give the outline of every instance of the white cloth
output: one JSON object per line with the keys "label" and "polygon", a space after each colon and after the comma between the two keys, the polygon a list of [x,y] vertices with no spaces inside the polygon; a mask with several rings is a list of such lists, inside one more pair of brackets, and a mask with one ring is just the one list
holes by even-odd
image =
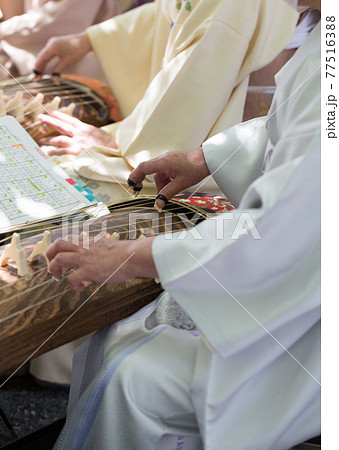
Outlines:
{"label": "white cloth", "polygon": [[[159,235],[154,241],[153,254],[161,282],[166,291],[158,300],[129,318],[100,332],[87,345],[87,352],[74,376],[69,416],[55,449],[172,449],[247,450],[286,449],[320,432],[320,270],[319,266],[320,226],[320,28],[319,24],[277,77],[277,87],[266,128],[261,127],[261,140],[255,172],[250,167],[241,175],[240,188],[243,192],[247,173],[248,185],[240,201],[238,210],[201,223],[196,228],[202,239],[191,233],[179,241],[177,232],[171,240]],[[246,126],[254,127],[251,121],[221,133],[204,144],[205,158],[211,172],[227,194],[227,175],[238,168],[242,156],[230,157],[237,148],[235,137],[244,144],[244,159],[253,143],[258,146],[259,140],[246,133]],[[168,301],[171,296],[195,323],[195,330],[185,316],[178,330],[175,320],[170,326],[155,320],[160,303]],[[238,239],[246,224],[252,228]]]}
{"label": "white cloth", "polygon": [[309,10],[305,15],[298,25],[297,25],[293,34],[291,42],[286,47],[286,49],[294,49],[298,48],[302,44],[309,34],[320,20],[320,11],[316,10]]}
{"label": "white cloth", "polygon": [[[118,0],[30,0],[26,0],[24,14],[12,17],[0,24],[0,36],[2,48],[15,65],[20,75],[31,74],[37,54],[44,46],[49,38],[63,35],[76,33],[84,31],[87,27],[107,19],[121,12]],[[64,72],[71,73],[77,73],[98,79],[105,80],[101,67],[92,51],[81,61],[75,64]]]}

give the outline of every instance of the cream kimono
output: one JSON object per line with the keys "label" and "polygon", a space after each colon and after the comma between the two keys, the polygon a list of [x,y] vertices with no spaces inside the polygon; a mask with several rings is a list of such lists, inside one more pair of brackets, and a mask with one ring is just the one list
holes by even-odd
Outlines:
{"label": "cream kimono", "polygon": [[[270,62],[289,43],[297,18],[297,12],[280,0],[190,0],[191,11],[186,10],[184,0],[180,10],[176,9],[177,0],[157,0],[115,18],[88,29],[88,34],[95,52],[117,97],[124,119],[118,126],[116,133],[119,150],[102,147],[92,147],[83,152],[74,163],[75,171],[87,178],[112,182],[125,182],[130,172],[138,163],[168,151],[184,150],[197,147],[207,138],[241,121],[248,82],[249,74]],[[107,132],[116,128],[106,127]]]}
{"label": "cream kimono", "polygon": [[[277,76],[278,85],[268,119],[254,120],[234,127],[213,137],[202,146],[210,171],[227,195],[230,189],[237,196],[238,210],[201,223],[192,232],[174,234],[171,239],[159,235],[154,241],[152,251],[164,292],[158,300],[131,317],[99,332],[81,348],[76,356],[67,423],[55,449],[137,449],[284,450],[320,433],[320,207],[320,24]],[[252,161],[238,172],[239,165],[250,156]],[[241,176],[229,179],[233,172]]]}

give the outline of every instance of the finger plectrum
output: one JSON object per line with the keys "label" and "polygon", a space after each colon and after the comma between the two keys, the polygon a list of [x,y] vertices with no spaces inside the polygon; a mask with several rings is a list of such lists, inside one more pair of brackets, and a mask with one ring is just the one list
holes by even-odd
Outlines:
{"label": "finger plectrum", "polygon": [[167,205],[169,201],[166,196],[162,195],[163,194],[158,194],[156,197],[155,203],[154,206],[159,212],[161,212],[163,208]]}
{"label": "finger plectrum", "polygon": [[142,189],[142,186],[134,186],[132,189],[134,197],[137,197]]}
{"label": "finger plectrum", "polygon": [[138,184],[132,180],[129,178],[128,177],[127,182],[130,187],[134,187]]}

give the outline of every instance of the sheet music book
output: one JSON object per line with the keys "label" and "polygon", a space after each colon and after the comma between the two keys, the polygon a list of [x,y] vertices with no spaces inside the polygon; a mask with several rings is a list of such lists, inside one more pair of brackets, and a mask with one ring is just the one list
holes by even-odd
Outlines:
{"label": "sheet music book", "polygon": [[70,179],[64,171],[47,157],[36,143],[14,117],[10,116],[0,117],[0,232],[6,232],[9,228],[38,220],[45,219],[94,205],[99,201],[89,189],[85,189],[77,184],[74,180]]}

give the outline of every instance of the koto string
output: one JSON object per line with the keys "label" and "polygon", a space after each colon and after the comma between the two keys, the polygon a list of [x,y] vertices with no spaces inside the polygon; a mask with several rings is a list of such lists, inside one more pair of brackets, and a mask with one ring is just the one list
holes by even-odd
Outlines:
{"label": "koto string", "polygon": [[[19,83],[19,86],[5,88],[2,92],[15,92],[13,93],[24,91],[28,94],[35,100],[31,92],[47,93],[51,97],[58,95],[61,97],[61,102],[68,100],[76,102],[78,101],[79,105],[77,106],[83,106],[87,105],[93,111],[97,110],[91,106],[99,101],[93,98],[93,91],[85,85],[83,90],[79,87],[78,87],[61,80],[59,85],[54,82],[54,80],[42,80],[42,83],[38,83],[34,81],[29,81],[22,84]],[[21,104],[16,106],[15,106],[8,111],[12,113],[19,108],[24,108],[26,104]],[[22,113],[24,118],[37,110],[32,109]],[[40,122],[35,122],[24,128],[28,129],[36,126],[40,124]],[[47,111],[45,107],[51,100],[47,100],[44,104],[39,105],[46,111]],[[67,105],[61,105],[59,108],[67,107]],[[26,87],[22,85],[26,83]],[[87,102],[83,100],[87,98]]]}
{"label": "koto string", "polygon": [[[25,127],[26,131],[27,130],[40,124],[41,126],[42,124],[42,122],[38,120],[39,121],[33,122],[33,123],[26,126]],[[90,105],[90,106],[95,103],[97,103],[94,101],[90,101],[86,102],[82,102],[81,105],[77,105],[77,106]],[[62,107],[61,108],[65,106],[58,106],[60,107],[58,108]],[[44,107],[47,105],[41,105]],[[24,114],[24,116],[27,115],[29,114]]]}
{"label": "koto string", "polygon": [[[99,223],[95,228],[90,228],[90,237],[96,234],[96,232],[120,232],[120,235],[129,231],[128,226],[131,223],[127,221],[117,224],[110,224],[103,230]],[[161,234],[166,231],[165,226],[167,224],[157,224],[152,227],[146,226],[150,224],[142,224],[135,222],[136,228],[132,230],[137,233],[142,231],[143,229],[147,229],[151,228],[154,232],[154,236]],[[182,225],[183,221],[179,218],[172,214],[171,213],[172,218],[178,220],[172,220],[170,225]],[[44,269],[39,269],[39,270],[23,278],[28,280]],[[1,242],[10,241],[12,237],[6,237]],[[31,234],[31,231],[24,232],[24,231],[20,233],[21,236],[25,234]],[[26,244],[24,239],[21,243],[22,247]],[[60,227],[55,226],[54,230],[60,229]],[[42,226],[41,231],[47,229]],[[53,230],[53,227],[48,227],[49,230]],[[193,225],[193,223],[187,220],[188,223]],[[180,229],[176,229],[175,231],[180,231]],[[0,290],[4,289],[3,285]],[[113,219],[117,219],[116,215]],[[35,244],[31,244],[33,248]],[[144,220],[149,221],[149,218]],[[80,232],[79,228],[76,231]],[[127,227],[127,230],[123,229]],[[95,222],[93,220],[93,225]],[[126,214],[124,211],[124,215]]]}
{"label": "koto string", "polygon": [[[145,215],[154,211],[158,213],[156,209],[149,205],[149,200],[147,200],[147,204],[141,204],[138,206],[129,209],[125,207],[120,209],[116,209],[106,216],[102,216],[99,218],[90,218],[85,220],[92,221],[94,224],[96,220],[104,220],[104,218],[111,219],[119,218],[119,216],[114,213],[121,212],[120,216],[125,215],[131,212],[135,212],[139,209],[143,209],[147,207],[153,211],[145,211]],[[30,230],[25,232],[25,227],[22,227],[22,231],[20,233],[23,235],[35,232],[44,231],[46,229],[54,230],[62,227],[59,225],[53,225],[46,222],[39,226],[39,222],[36,222],[36,227],[33,221],[26,227]],[[162,213],[171,214],[175,217],[179,217],[175,211],[165,210]],[[10,240],[12,236],[10,236],[0,240],[0,244]],[[116,226],[128,226],[129,222],[124,223],[116,224]],[[185,203],[185,207],[191,212],[199,212],[194,209],[190,210]],[[57,218],[51,218],[51,220],[58,220],[58,216]],[[76,226],[76,221],[73,225],[74,229]],[[188,223],[191,220],[186,219]],[[71,213],[70,216],[71,216],[75,213]],[[73,222],[70,222],[71,227]],[[182,220],[180,217],[178,221]],[[84,221],[78,222],[83,223]],[[201,214],[202,218],[204,216]],[[111,224],[110,228],[113,226]]]}
{"label": "koto string", "polygon": [[[23,127],[27,130],[38,125],[43,125],[41,121],[39,120]],[[82,103],[74,107],[88,105],[93,109],[92,105],[96,103],[96,101],[92,100],[91,101],[81,102]],[[27,117],[28,116],[36,110],[32,109],[25,112],[24,111],[23,117]],[[21,105],[19,105],[8,111],[12,113],[15,109],[22,107],[21,106]],[[41,107],[45,109],[46,112],[43,113],[48,113],[45,107],[48,102],[46,103],[41,105]],[[65,108],[70,105],[59,105],[59,108]]]}
{"label": "koto string", "polygon": [[[88,218],[81,221],[78,223],[82,223],[87,220],[95,222],[96,220],[105,219],[103,218],[112,219],[119,218],[119,215],[127,214],[131,212],[138,212],[139,209],[148,208],[153,211],[158,212],[153,205],[155,198],[153,197],[140,197],[142,198],[129,200],[128,198],[125,203],[131,203],[131,207],[124,204],[119,207],[120,201],[107,206],[109,210],[111,208],[110,213],[99,218]],[[41,221],[35,222],[31,222],[25,226],[23,225],[19,228],[21,229],[20,234],[23,235],[42,232],[47,229],[52,231],[61,228],[61,225],[54,225],[49,222],[49,220],[55,220],[56,221],[61,220],[61,216],[54,216],[42,222]],[[197,213],[202,217],[206,218],[211,215],[205,211],[199,210],[194,206],[175,200],[170,200],[169,205],[182,209],[187,209],[187,212],[192,212]],[[178,217],[176,210],[164,210],[162,213],[171,214],[176,217]],[[66,218],[69,217],[70,219],[77,214],[73,211],[62,216]],[[3,244],[11,240],[11,236],[9,236],[0,240],[0,244]],[[130,223],[126,222],[125,224],[119,224],[119,226],[126,226]],[[185,220],[193,225],[195,224],[188,219]],[[70,227],[72,226],[72,222],[70,220]],[[145,211],[146,215],[150,211]],[[180,217],[178,221],[183,221]],[[113,229],[111,225],[109,229]],[[28,228],[28,232],[24,230]]]}
{"label": "koto string", "polygon": [[[22,278],[24,280],[29,280],[38,274],[44,271],[46,271],[46,266],[43,267],[33,272],[33,273]],[[8,288],[8,286],[6,283],[5,285],[0,287],[0,291],[4,289]],[[8,300],[6,299],[0,301],[0,306],[3,302],[4,303]],[[20,295],[26,292],[26,290],[24,291],[22,291],[18,294],[15,295]],[[15,283],[12,283],[8,285],[15,285]],[[32,288],[35,289],[36,287]],[[6,270],[3,268],[2,268],[2,269]],[[11,299],[13,298],[12,296]]]}
{"label": "koto string", "polygon": [[[0,301],[0,305],[2,305],[8,302],[13,300],[13,299],[17,298],[22,295],[35,290],[36,289],[41,287],[47,284],[51,284],[50,283],[51,280],[49,279],[33,287],[28,288],[22,291],[20,291],[20,293],[13,295],[13,296]],[[40,270],[44,270],[46,269],[42,269]],[[37,273],[38,273],[37,271],[34,275]],[[32,276],[29,277],[32,278]],[[1,290],[3,288],[2,286]],[[7,287],[6,285],[5,287]]]}
{"label": "koto string", "polygon": [[[121,235],[125,230],[120,230],[127,225],[120,224],[118,225],[111,225],[107,227],[107,231],[114,232],[120,232]],[[162,224],[157,225],[151,228],[154,232],[154,236],[156,236],[164,233],[163,228],[164,228]],[[29,280],[37,274],[46,268],[43,268],[38,270],[33,272],[33,273],[22,278],[22,280]],[[95,234],[95,232],[100,232],[104,230],[100,227],[90,230],[90,234],[91,233]],[[147,229],[151,227],[143,227],[140,223],[138,228],[134,231],[137,233],[145,228]],[[176,225],[183,224],[182,220],[178,220],[175,222],[172,221],[172,224]],[[0,291],[7,287],[7,286],[0,287]],[[25,241],[22,241],[21,245],[25,245]],[[180,229],[176,229],[175,231],[180,231]],[[22,295],[25,291],[21,292]],[[0,305],[1,303],[4,301],[0,301]],[[91,237],[91,234],[90,235],[87,237]],[[126,239],[121,239],[124,240]]]}
{"label": "koto string", "polygon": [[[68,94],[73,92],[75,93],[79,93],[84,94],[88,96],[90,96],[90,92],[86,93],[84,90],[80,90],[78,87],[72,86],[61,86],[59,87],[55,85],[52,87],[47,87],[41,86],[33,87],[29,87],[30,93],[34,92],[47,93],[50,95]],[[14,91],[12,95],[18,92],[20,92],[24,90],[22,89],[6,89],[2,91],[5,93],[5,94],[10,91]]]}
{"label": "koto string", "polygon": [[38,84],[30,86],[25,87],[25,86],[14,88],[7,88],[3,89],[3,93],[11,92],[11,90],[14,94],[25,90],[30,92],[34,91],[41,92],[48,92],[49,94],[58,93],[64,93],[75,92],[86,93],[86,89],[88,92],[87,96],[91,96],[91,89],[84,86],[84,89],[80,89],[80,87],[76,86],[66,83],[60,85],[54,84],[50,84],[46,86],[42,84]]}
{"label": "koto string", "polygon": [[[129,228],[130,222],[126,220],[126,223],[122,223],[118,225],[110,224],[104,229],[99,225],[95,228],[90,227],[90,236],[95,234],[95,232],[102,232],[120,231],[121,233],[130,231]],[[187,218],[184,223],[181,218],[174,216],[170,224],[174,226],[186,223],[193,226],[194,224]],[[165,226],[169,224],[160,224],[154,225],[152,228],[156,233],[158,230],[160,234],[166,232]],[[49,227],[42,227],[36,230],[38,235],[47,229],[51,231],[55,231],[61,228],[58,226],[52,227],[48,226]],[[10,243],[11,239],[11,236],[1,239],[0,244]],[[139,232],[141,228],[150,228],[147,226],[143,227],[139,220],[134,224],[140,227],[136,229],[139,230]],[[31,233],[31,231],[22,231],[19,235],[24,236]],[[69,234],[72,234],[72,226],[70,224],[70,229]],[[24,239],[21,243],[21,246],[25,244]],[[73,235],[76,230],[77,231],[81,232],[77,229],[73,231]],[[164,228],[164,231],[159,231],[162,228]],[[180,231],[176,229],[172,231]],[[126,228],[126,231],[121,229]],[[148,218],[143,220],[149,220]],[[171,231],[171,229],[168,230]]]}
{"label": "koto string", "polygon": [[[85,95],[80,95],[77,97],[68,96],[60,97],[61,99],[61,101],[65,99],[72,99],[76,101],[77,100],[81,97],[88,97],[88,95],[83,94]],[[83,101],[78,105],[75,106],[91,105],[95,103],[98,103],[94,100],[89,100],[87,101]],[[29,115],[33,112],[35,112],[35,109],[31,109],[24,112],[24,117],[28,116]],[[23,105],[18,105],[16,106],[15,106],[8,111],[11,112],[11,113],[17,109],[21,108],[22,106]],[[41,104],[41,107],[45,107],[50,101],[49,100],[45,102],[47,103]],[[68,105],[62,105],[58,107],[66,107],[70,105]]]}
{"label": "koto string", "polygon": [[[4,304],[24,294],[32,291],[45,285],[51,284],[53,282],[58,282],[62,279],[58,280],[56,279],[51,275],[51,277],[47,280],[33,287],[28,288],[24,290],[19,293],[0,301],[0,305]],[[42,271],[46,272],[46,266],[45,266],[32,274],[21,279],[25,280],[29,280],[39,273],[43,272]],[[63,275],[63,278],[68,276],[69,274],[75,270],[76,269],[67,269]],[[8,287],[7,285],[0,287],[0,290]],[[11,284],[14,285],[15,283]]]}
{"label": "koto string", "polygon": [[[35,98],[28,89],[26,89],[24,85],[17,79],[15,79],[16,83],[20,86],[21,90],[25,91],[27,94],[31,96],[34,101],[35,99]],[[28,84],[28,83],[32,84],[32,81],[23,81],[24,84]],[[48,112],[44,106],[45,105],[39,105],[47,112]],[[14,91],[18,91],[20,89],[16,88],[18,89],[14,89]],[[17,86],[16,84],[15,86]],[[4,87],[6,87],[5,85]],[[8,89],[10,89],[9,87]]]}
{"label": "koto string", "polygon": [[[151,199],[145,199],[145,202],[139,204],[132,207],[123,207],[114,209],[111,213],[106,216],[108,220],[111,219],[119,218],[118,214],[115,216],[116,213],[120,213],[121,212],[120,216],[128,214],[130,212],[135,212],[140,209],[147,207],[151,209],[156,212],[158,212],[156,209],[149,205]],[[43,224],[35,228],[33,222],[27,226],[30,227],[34,227],[34,231],[38,234],[46,229],[53,231],[61,228],[60,225]],[[168,214],[172,214],[173,217],[177,218],[179,220],[171,222],[175,225],[183,222],[182,220],[175,211],[164,210],[164,213]],[[126,227],[131,223],[127,221],[127,222],[115,225],[109,225],[109,230],[114,230],[114,226]],[[191,210],[190,205],[185,204],[181,205],[191,212],[198,212],[197,210],[193,208]],[[11,241],[11,236],[1,239],[0,244],[3,244]],[[32,234],[32,230],[26,231],[24,227],[20,233],[23,236],[28,234]],[[194,223],[188,219],[183,219],[194,226]],[[101,229],[98,223],[98,228],[92,229],[92,231],[97,231]],[[93,220],[93,224],[97,219],[90,218],[85,220]],[[145,211],[145,214],[153,212]],[[105,217],[104,215],[99,219],[104,219]],[[72,222],[70,222],[70,228],[72,228]],[[205,216],[199,212],[203,218]],[[76,224],[73,224],[74,229],[75,228]],[[206,218],[208,215],[206,212]],[[131,200],[132,202],[136,200]],[[83,223],[83,221],[78,223]],[[159,228],[161,225],[159,223]],[[54,220],[58,220],[57,218]]]}
{"label": "koto string", "polygon": [[31,305],[5,317],[0,319],[0,323],[2,323],[13,318],[14,317],[20,314],[32,309],[45,303],[49,301],[58,296],[60,296],[70,291],[70,288],[69,288],[59,293],[58,293],[52,296],[47,299],[42,300],[42,301],[35,304]]}

